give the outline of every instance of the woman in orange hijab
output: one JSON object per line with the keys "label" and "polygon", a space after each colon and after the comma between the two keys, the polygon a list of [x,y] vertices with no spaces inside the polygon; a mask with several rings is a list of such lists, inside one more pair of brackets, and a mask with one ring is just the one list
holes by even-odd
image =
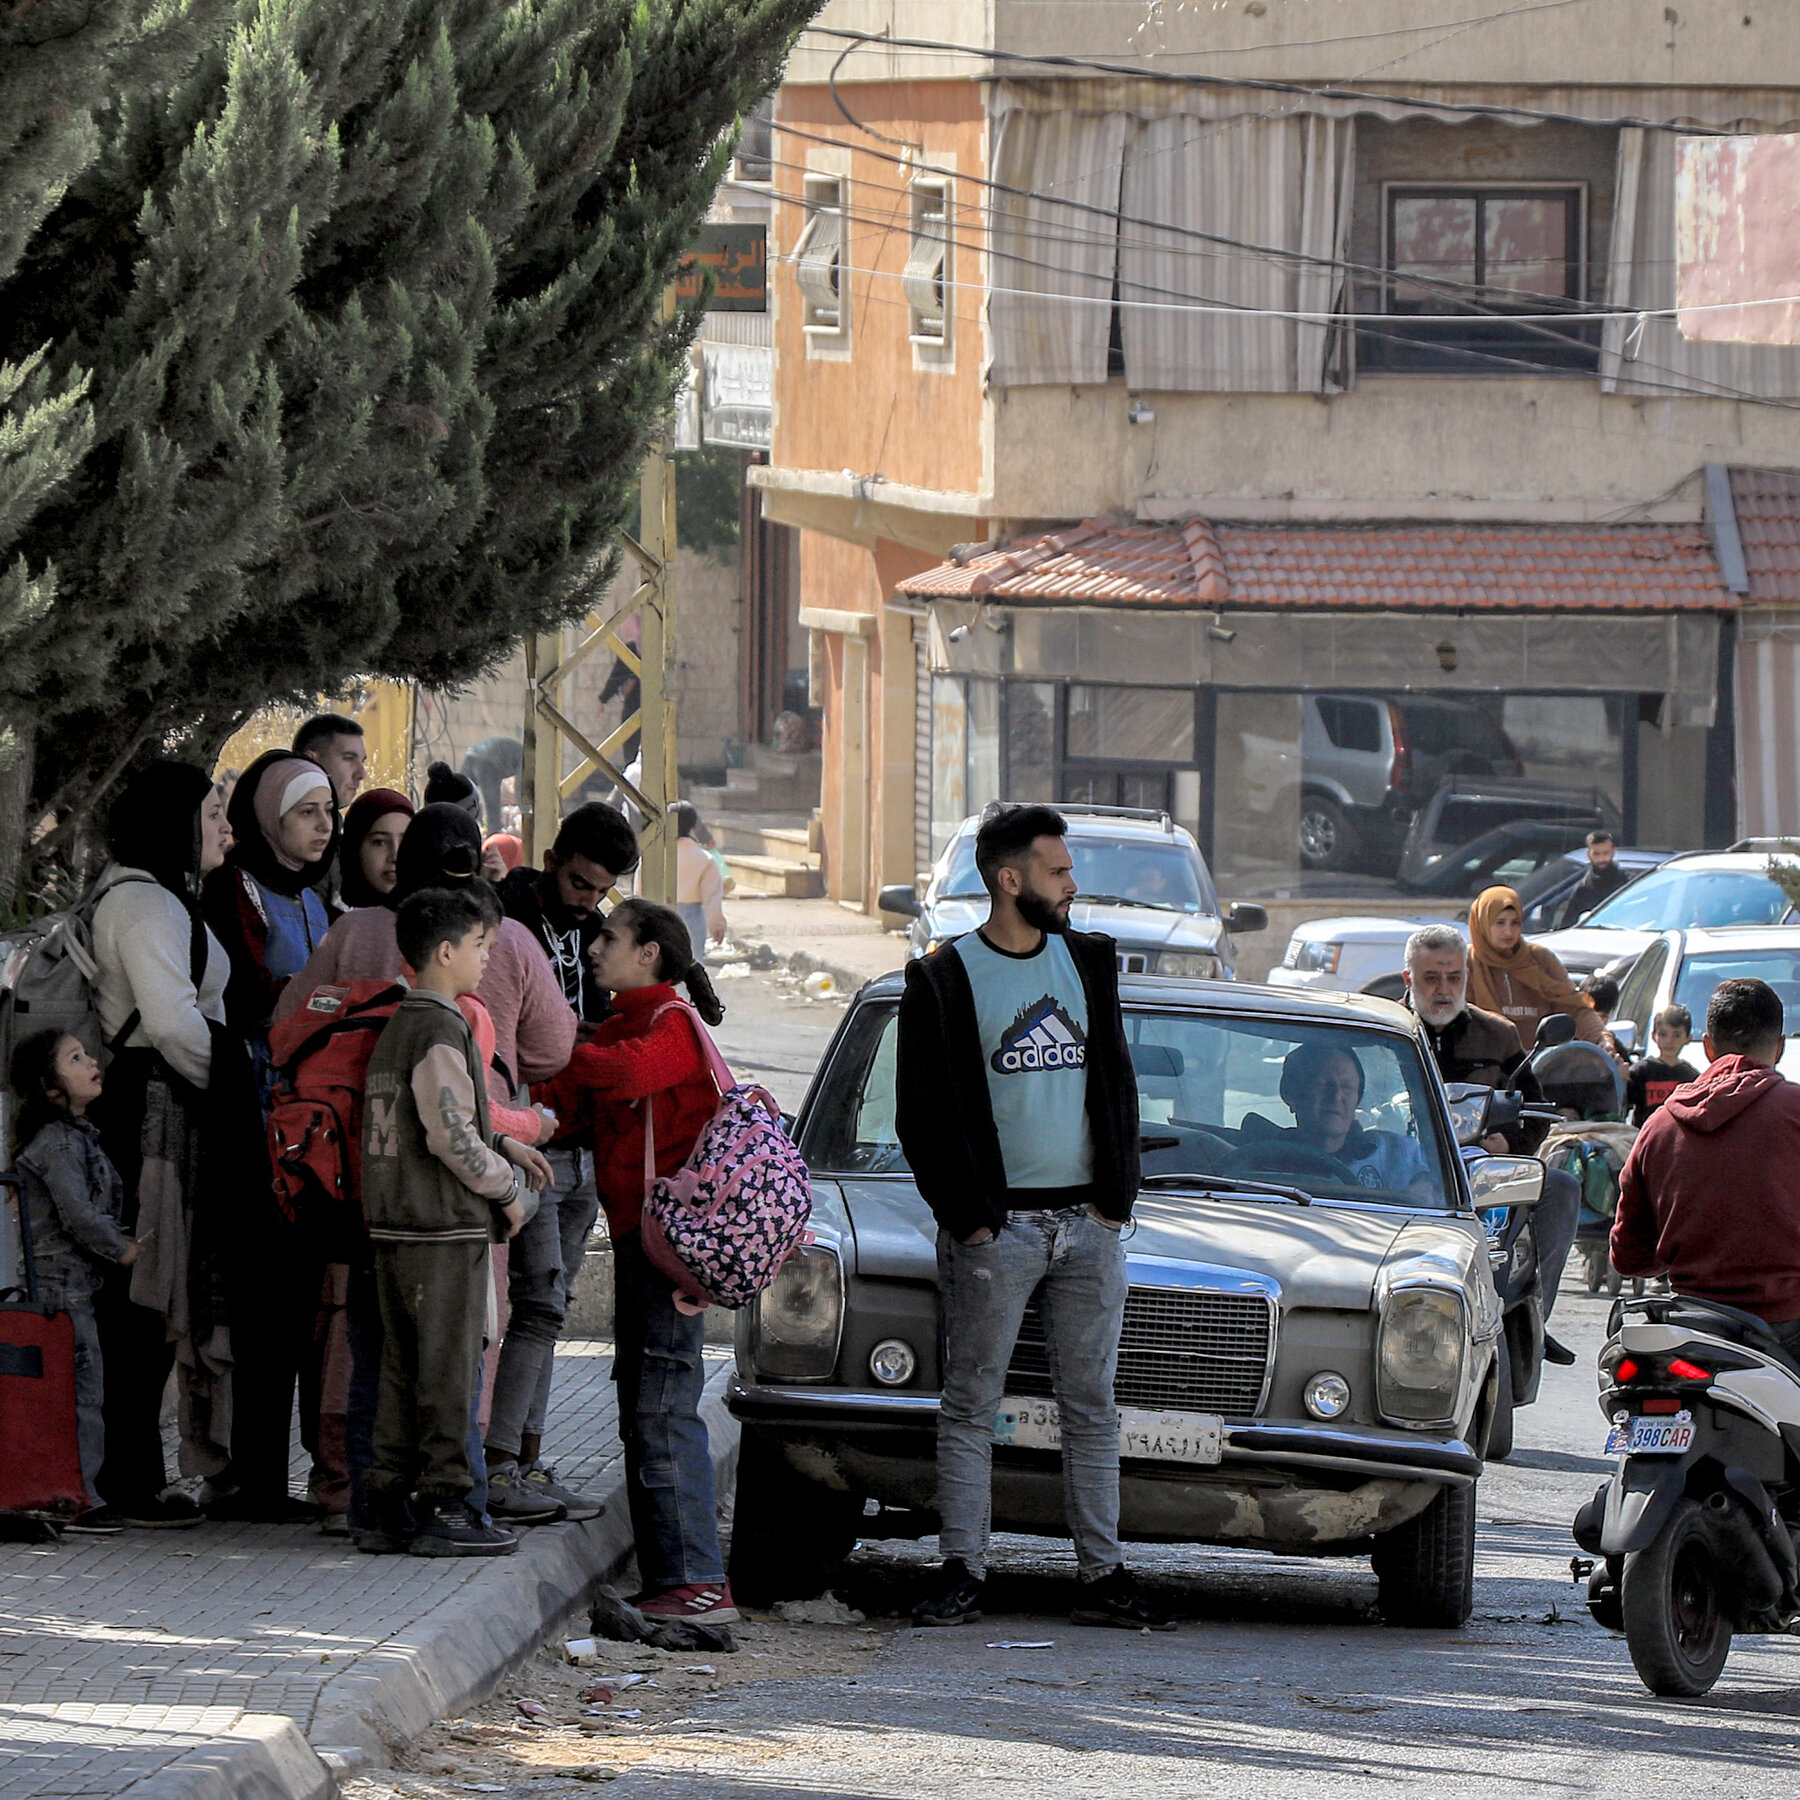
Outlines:
{"label": "woman in orange hijab", "polygon": [[1507,886],[1487,888],[1472,904],[1469,915],[1470,957],[1468,1000],[1473,1006],[1502,1015],[1515,1025],[1523,1048],[1529,1052],[1542,1019],[1555,1013],[1567,1014],[1574,1020],[1578,1039],[1600,1043],[1604,1028],[1591,999],[1574,986],[1561,963],[1549,950],[1523,940],[1523,913],[1519,895]]}

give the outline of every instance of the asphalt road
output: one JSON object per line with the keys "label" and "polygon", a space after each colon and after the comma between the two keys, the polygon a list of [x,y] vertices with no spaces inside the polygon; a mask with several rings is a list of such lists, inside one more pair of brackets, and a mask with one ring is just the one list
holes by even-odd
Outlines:
{"label": "asphalt road", "polygon": [[[836,1645],[868,1633],[819,1625],[820,1675],[732,1682],[687,1729],[671,1718],[660,1741],[640,1741],[611,1791],[623,1800],[773,1800],[780,1795],[875,1800],[957,1800],[977,1796],[1302,1796],[1349,1791],[1475,1795],[1788,1796],[1800,1789],[1800,1642],[1739,1638],[1719,1687],[1702,1702],[1657,1701],[1638,1684],[1622,1639],[1594,1625],[1570,1576],[1569,1520],[1606,1470],[1592,1372],[1606,1307],[1577,1293],[1559,1308],[1557,1330],[1582,1353],[1576,1368],[1548,1370],[1540,1403],[1520,1413],[1516,1454],[1481,1479],[1476,1614],[1463,1631],[1403,1631],[1379,1623],[1367,1563],[1283,1558],[1194,1547],[1134,1547],[1133,1564],[1184,1621],[1174,1634],[1128,1634],[1067,1624],[1075,1568],[1068,1547],[1045,1539],[1001,1539],[987,1620],[951,1631],[914,1631],[903,1622],[934,1545],[874,1543],[859,1550],[840,1594],[867,1613],[880,1645],[845,1675]],[[721,987],[732,1010],[722,1037],[730,1055],[793,1103],[841,1008],[790,999],[765,977]],[[1046,1650],[994,1647],[1049,1639]]]}
{"label": "asphalt road", "polygon": [[743,1080],[756,1082],[768,1088],[785,1111],[795,1111],[803,1099],[815,1068],[848,1006],[847,1000],[814,1001],[805,997],[799,980],[765,973],[715,980],[726,1018],[713,1034],[732,1069]]}

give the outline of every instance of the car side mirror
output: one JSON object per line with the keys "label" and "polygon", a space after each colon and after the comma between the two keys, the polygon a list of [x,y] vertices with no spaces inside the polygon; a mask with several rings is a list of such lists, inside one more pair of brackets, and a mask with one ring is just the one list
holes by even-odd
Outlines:
{"label": "car side mirror", "polygon": [[785,1135],[792,1139],[797,1121],[797,1115],[785,1112],[780,1115],[780,1124]]}
{"label": "car side mirror", "polygon": [[1637,1046],[1637,1026],[1633,1021],[1615,1020],[1609,1023],[1609,1028],[1621,1052],[1629,1056],[1635,1054]]}
{"label": "car side mirror", "polygon": [[1546,1015],[1539,1023],[1532,1047],[1534,1051],[1562,1045],[1572,1041],[1576,1035],[1575,1021],[1569,1015],[1560,1013]]}
{"label": "car side mirror", "polygon": [[923,907],[911,884],[895,884],[880,888],[878,895],[878,908],[881,912],[909,918],[920,917]]}
{"label": "car side mirror", "polygon": [[1268,910],[1261,905],[1241,901],[1233,903],[1224,921],[1227,932],[1233,934],[1253,934],[1266,930],[1269,922]]}
{"label": "car side mirror", "polygon": [[1469,1160],[1466,1166],[1472,1197],[1477,1211],[1500,1207],[1534,1207],[1542,1197],[1545,1175],[1545,1164],[1533,1157],[1492,1155]]}

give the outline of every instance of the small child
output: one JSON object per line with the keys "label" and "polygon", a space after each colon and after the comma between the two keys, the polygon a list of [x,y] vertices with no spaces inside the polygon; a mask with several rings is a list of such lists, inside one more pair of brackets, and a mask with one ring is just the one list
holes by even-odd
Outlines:
{"label": "small child", "polygon": [[363,1189],[383,1335],[372,1458],[366,1479],[371,1518],[356,1540],[364,1551],[440,1556],[501,1555],[516,1550],[517,1537],[484,1522],[466,1502],[474,1481],[469,1458],[470,1417],[480,1366],[487,1308],[488,1244],[512,1236],[527,1217],[526,1192],[540,1193],[551,1177],[541,1153],[491,1129],[483,1070],[470,1026],[457,1002],[479,986],[495,934],[477,897],[465,890],[427,889],[408,897],[395,916],[397,947],[415,973],[414,987],[383,1030],[367,1071]]}
{"label": "small child", "polygon": [[1627,1116],[1632,1124],[1641,1127],[1678,1087],[1698,1079],[1698,1072],[1689,1064],[1680,1060],[1682,1050],[1692,1042],[1690,1012],[1685,1006],[1671,1005],[1655,1016],[1651,1032],[1658,1056],[1641,1060],[1629,1070],[1626,1094]]}
{"label": "small child", "polygon": [[124,1517],[102,1502],[96,1488],[104,1453],[103,1370],[93,1302],[106,1263],[128,1268],[138,1259],[139,1245],[122,1227],[123,1186],[85,1113],[102,1092],[101,1068],[76,1036],[46,1029],[17,1044],[8,1074],[20,1105],[14,1149],[33,1250],[37,1300],[67,1311],[73,1323],[78,1453],[90,1505],[64,1528],[83,1535],[111,1535],[124,1529]]}

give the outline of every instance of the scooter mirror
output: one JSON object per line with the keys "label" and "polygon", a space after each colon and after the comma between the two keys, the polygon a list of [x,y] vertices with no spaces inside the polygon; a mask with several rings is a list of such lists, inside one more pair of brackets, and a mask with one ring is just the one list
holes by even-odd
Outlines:
{"label": "scooter mirror", "polygon": [[1534,1050],[1558,1046],[1570,1042],[1576,1035],[1575,1021],[1568,1014],[1554,1013],[1548,1015],[1541,1020],[1537,1029],[1533,1046]]}
{"label": "scooter mirror", "polygon": [[1609,1022],[1608,1028],[1622,1053],[1629,1057],[1635,1053],[1637,1042],[1637,1027],[1634,1022],[1626,1020],[1615,1020]]}
{"label": "scooter mirror", "polygon": [[1475,1208],[1478,1212],[1497,1207],[1531,1207],[1542,1198],[1545,1170],[1544,1164],[1535,1158],[1499,1155],[1468,1159],[1466,1169]]}
{"label": "scooter mirror", "polygon": [[1487,1133],[1487,1120],[1494,1090],[1479,1084],[1455,1084],[1447,1087],[1446,1092],[1456,1142],[1462,1147],[1478,1147]]}

